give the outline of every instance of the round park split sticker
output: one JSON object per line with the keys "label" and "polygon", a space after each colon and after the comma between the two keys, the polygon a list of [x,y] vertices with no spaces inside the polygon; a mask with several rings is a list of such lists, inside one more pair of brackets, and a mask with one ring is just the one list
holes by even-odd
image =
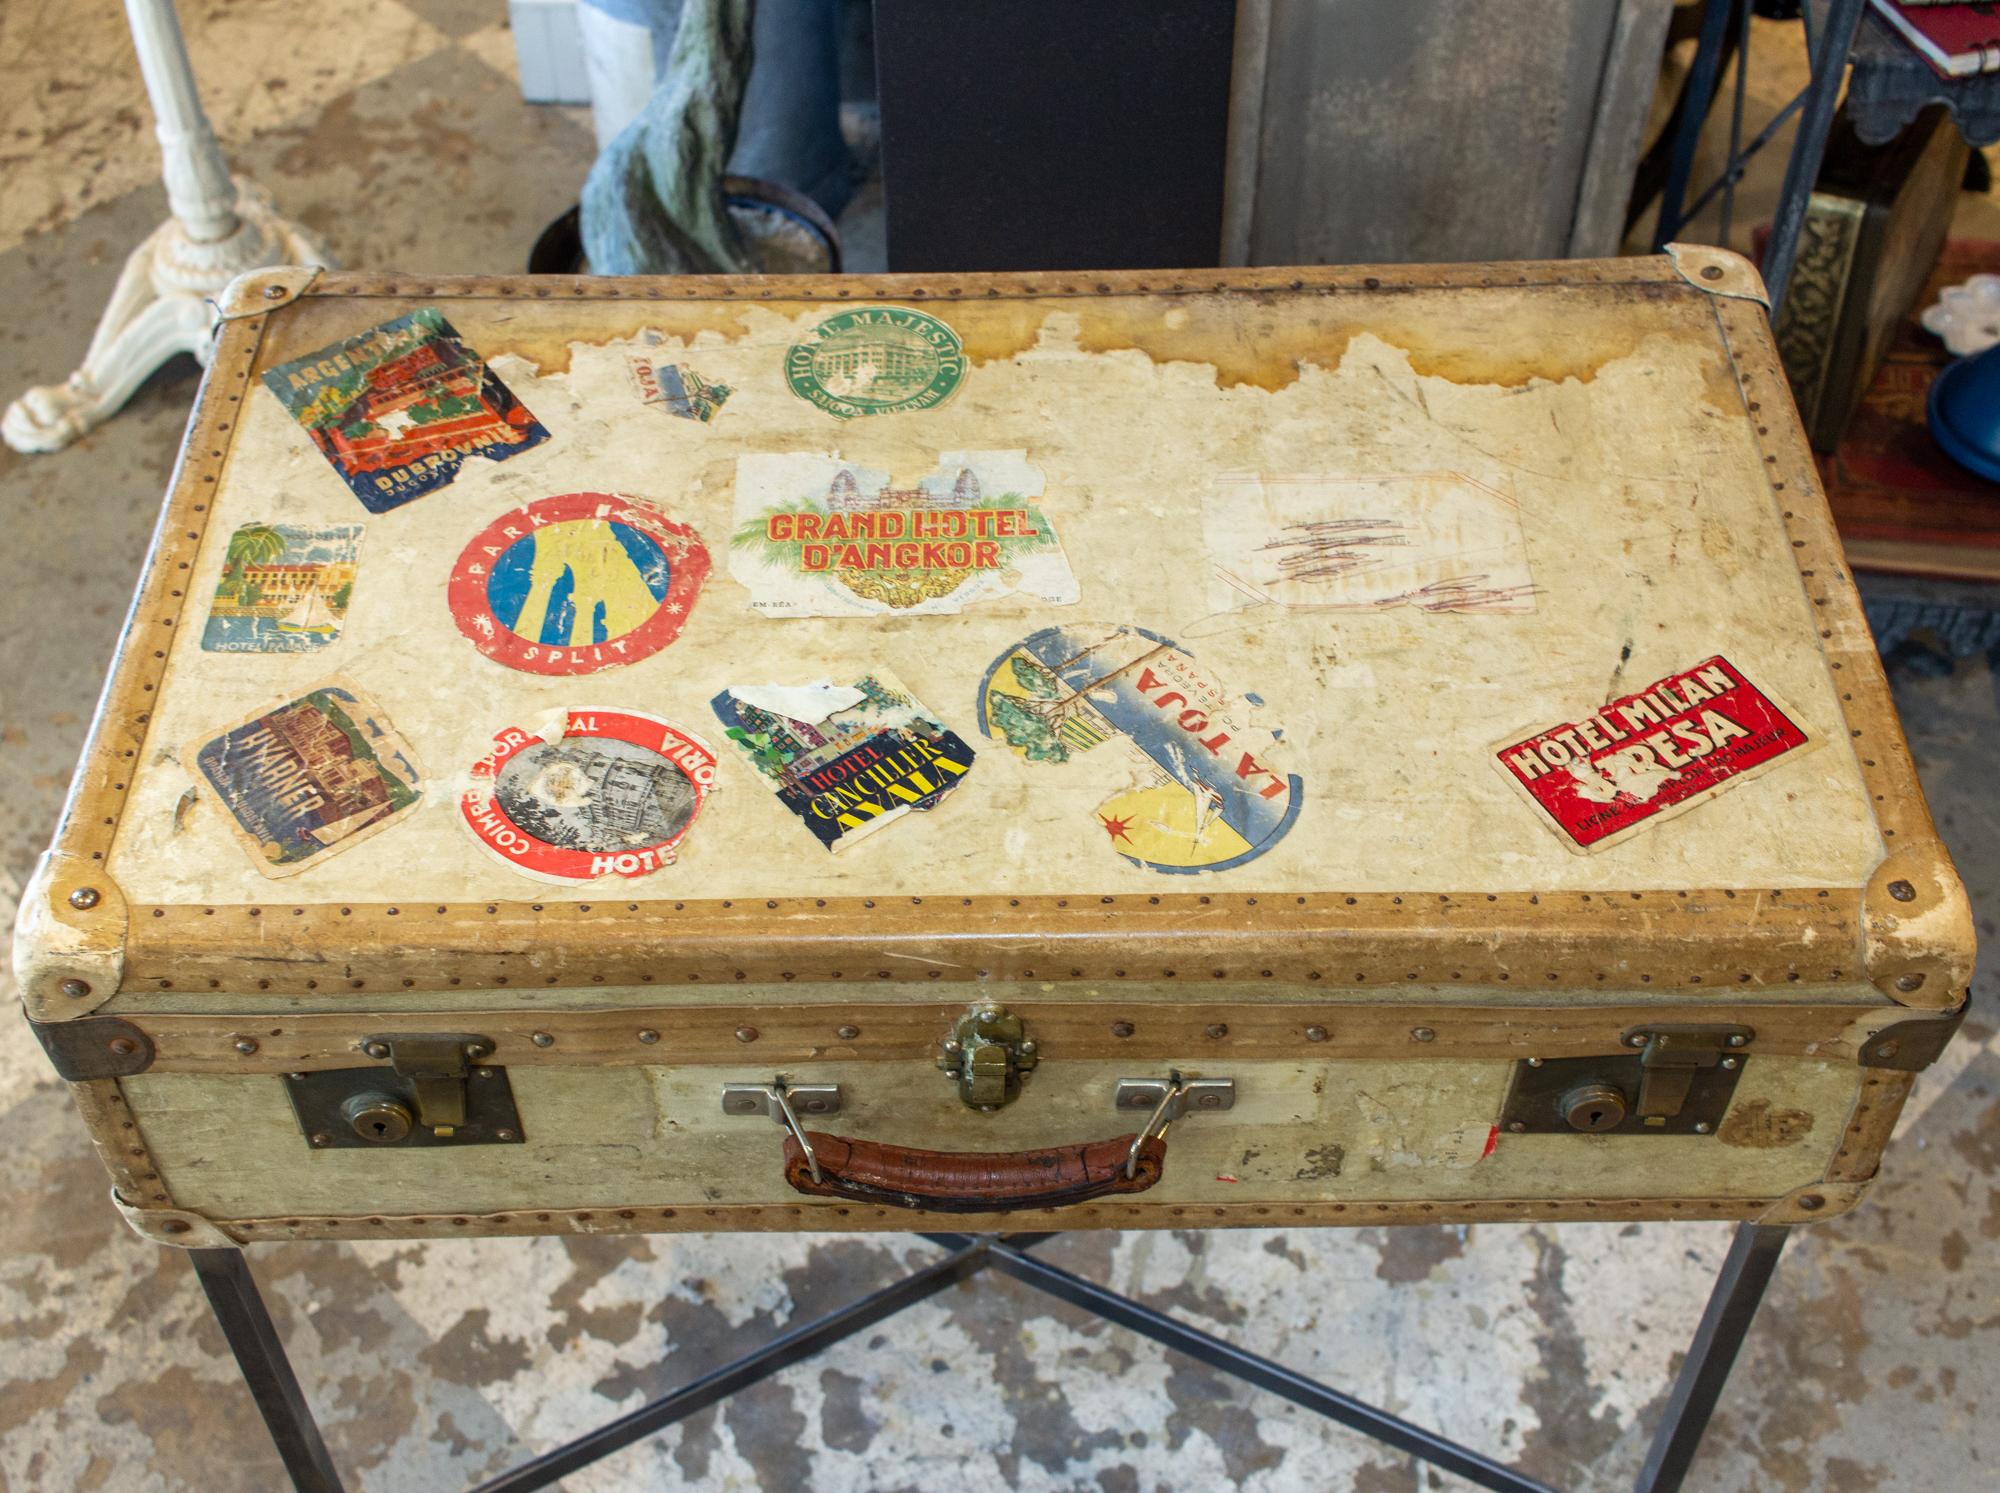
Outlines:
{"label": "round park split sticker", "polygon": [[641,500],[616,494],[574,493],[540,499],[500,516],[466,546],[451,573],[447,600],[458,627],[482,654],[512,668],[544,675],[583,675],[644,659],[664,648],[680,633],[710,568],[710,558],[698,535]]}
{"label": "round park split sticker", "polygon": [[634,712],[578,707],[564,713],[560,735],[509,728],[496,735],[493,752],[474,765],[460,807],[469,830],[488,851],[528,875],[557,883],[583,883],[611,873],[634,878],[671,863],[700,811],[715,777],[715,757],[704,741],[663,720]]}

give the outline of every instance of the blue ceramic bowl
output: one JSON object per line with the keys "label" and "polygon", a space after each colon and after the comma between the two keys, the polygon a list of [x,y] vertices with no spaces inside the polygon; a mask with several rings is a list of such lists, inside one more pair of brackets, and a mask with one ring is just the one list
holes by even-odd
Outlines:
{"label": "blue ceramic bowl", "polygon": [[1928,427],[1939,446],[1952,460],[1988,481],[2000,482],[2000,345],[1949,364],[1933,381],[1928,400]]}

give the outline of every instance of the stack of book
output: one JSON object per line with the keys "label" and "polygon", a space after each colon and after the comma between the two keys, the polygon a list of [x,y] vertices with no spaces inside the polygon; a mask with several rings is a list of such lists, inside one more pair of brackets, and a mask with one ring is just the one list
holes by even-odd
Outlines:
{"label": "stack of book", "polygon": [[2000,70],[2000,3],[1952,3],[1948,0],[1870,0],[1876,10],[1942,77],[1955,78]]}

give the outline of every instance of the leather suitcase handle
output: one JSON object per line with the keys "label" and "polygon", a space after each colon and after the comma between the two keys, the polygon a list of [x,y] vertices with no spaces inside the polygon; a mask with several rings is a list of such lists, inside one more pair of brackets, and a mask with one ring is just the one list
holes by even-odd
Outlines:
{"label": "leather suitcase handle", "polygon": [[784,1140],[784,1172],[791,1187],[802,1193],[898,1207],[944,1212],[977,1212],[1062,1206],[1105,1195],[1135,1193],[1152,1187],[1164,1173],[1165,1136],[1152,1136],[1139,1145],[1130,1176],[1126,1170],[1136,1136],[1130,1134],[1102,1141],[1035,1150],[989,1153],[939,1152],[808,1131],[806,1138],[818,1163],[818,1180],[796,1134]]}

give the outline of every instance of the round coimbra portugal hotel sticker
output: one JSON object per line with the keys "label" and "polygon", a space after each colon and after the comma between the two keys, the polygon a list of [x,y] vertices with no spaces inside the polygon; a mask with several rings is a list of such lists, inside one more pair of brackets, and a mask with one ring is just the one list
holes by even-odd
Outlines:
{"label": "round coimbra portugal hotel sticker", "polygon": [[584,883],[609,874],[636,878],[671,863],[703,806],[715,776],[715,755],[701,739],[659,718],[627,711],[573,707],[540,735],[512,727],[495,736],[493,752],[474,765],[460,804],[464,820],[479,844],[514,868],[539,879],[566,884]]}
{"label": "round coimbra portugal hotel sticker", "polygon": [[697,533],[637,498],[605,493],[572,493],[540,499],[498,517],[464,548],[451,574],[447,600],[458,627],[482,654],[512,668],[544,675],[581,676],[647,658],[672,642],[684,625],[712,563]]}

